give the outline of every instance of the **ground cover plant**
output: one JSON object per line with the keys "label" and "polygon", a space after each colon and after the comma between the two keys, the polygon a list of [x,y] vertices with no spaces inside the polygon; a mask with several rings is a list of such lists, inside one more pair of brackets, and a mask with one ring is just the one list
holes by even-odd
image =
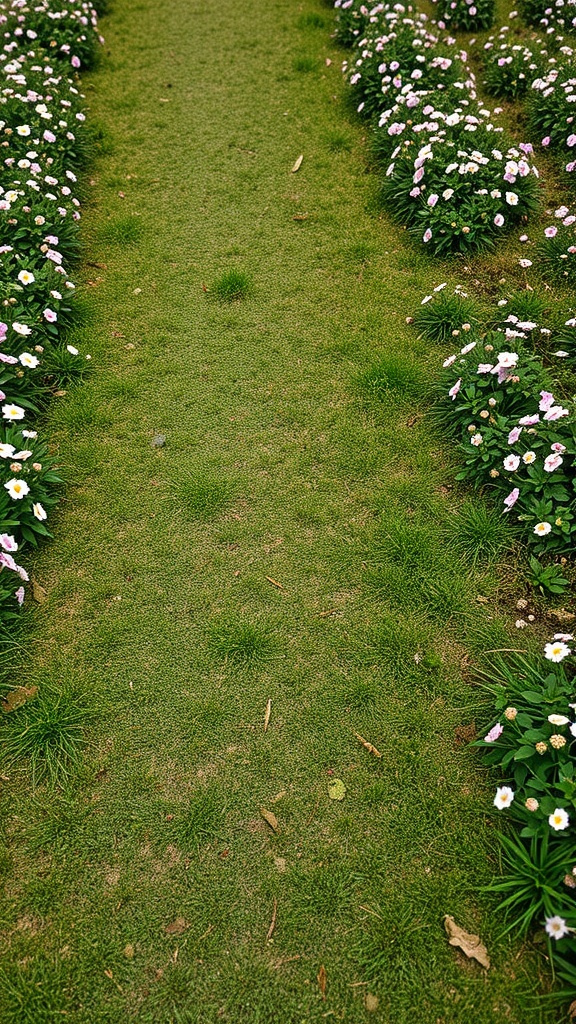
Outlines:
{"label": "ground cover plant", "polygon": [[70,271],[78,257],[77,226],[80,202],[76,194],[77,176],[89,149],[77,69],[93,64],[99,44],[96,9],[89,3],[77,6],[46,1],[34,7],[18,2],[0,4],[4,41],[0,74],[0,123],[3,159],[0,175],[0,214],[2,317],[0,324],[0,397],[2,415],[0,431],[0,641],[5,654],[12,641],[11,628],[24,601],[29,572],[21,563],[23,549],[50,535],[48,522],[62,482],[55,463],[55,457],[37,422],[51,395],[84,373],[85,358],[65,337],[74,319],[74,289]]}
{"label": "ground cover plant", "polygon": [[[487,702],[468,682],[462,623],[475,624],[476,650],[509,644],[510,612],[496,610],[509,594],[496,566],[504,542],[497,526],[451,491],[453,466],[423,416],[436,355],[403,325],[419,293],[432,288],[434,268],[411,250],[388,222],[366,216],[373,190],[356,147],[361,136],[332,98],[340,93],[337,58],[312,2],[297,12],[289,0],[275,0],[257,12],[231,3],[158,6],[118,1],[107,25],[107,72],[82,86],[109,134],[109,153],[94,172],[93,205],[83,221],[96,267],[82,273],[96,315],[89,342],[97,372],[46,413],[70,487],[57,543],[40,551],[33,569],[47,592],[35,624],[34,644],[18,666],[38,695],[2,721],[10,756],[1,797],[5,814],[0,1006],[5,1021],[68,1019],[78,1021],[322,1021],[328,1013],[344,1019],[438,1022],[555,1019],[532,999],[537,977],[548,977],[538,950],[498,936],[494,898],[478,892],[498,862],[487,789],[466,742]],[[444,936],[443,914],[482,934],[494,962],[489,972],[460,958]],[[233,271],[252,284],[249,293],[219,296],[216,284]],[[55,734],[70,746],[63,775],[43,750],[58,751]],[[32,752],[23,745],[29,723],[40,737]]]}

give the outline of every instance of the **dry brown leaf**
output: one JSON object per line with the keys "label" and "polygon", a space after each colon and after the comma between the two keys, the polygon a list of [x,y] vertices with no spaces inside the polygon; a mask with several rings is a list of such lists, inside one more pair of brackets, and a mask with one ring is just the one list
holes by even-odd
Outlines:
{"label": "dry brown leaf", "polygon": [[365,1008],[368,1012],[374,1012],[378,1009],[379,1003],[379,998],[373,994],[367,993],[364,1000]]}
{"label": "dry brown leaf", "polygon": [[38,603],[43,603],[46,599],[47,595],[47,591],[34,579],[32,579],[32,591],[33,599]]}
{"label": "dry brown leaf", "polygon": [[559,609],[551,609],[547,612],[549,616],[554,618],[560,623],[573,621],[576,617],[575,613],[568,612],[563,608]]}
{"label": "dry brown leaf", "polygon": [[481,965],[487,969],[490,967],[490,962],[486,948],[482,943],[479,936],[468,933],[459,927],[450,915],[445,915],[444,920],[445,929],[448,935],[450,944],[461,949],[467,957],[476,959]]}
{"label": "dry brown leaf", "polygon": [[180,916],[164,928],[165,935],[180,935],[190,927],[190,925],[185,918]]}
{"label": "dry brown leaf", "polygon": [[284,589],[282,584],[271,577],[266,575],[265,579],[278,589],[282,590]]}
{"label": "dry brown leaf", "polygon": [[269,724],[271,712],[271,699],[269,699],[267,703],[265,714],[264,723],[264,732],[266,732]]}
{"label": "dry brown leaf", "polygon": [[354,734],[363,747],[366,749],[376,757],[381,759],[382,754],[368,741],[361,736],[361,735],[354,731]]}
{"label": "dry brown leaf", "polygon": [[1,703],[1,710],[5,713],[9,713],[20,707],[35,696],[38,691],[38,686],[27,687],[23,686],[16,687],[3,697]]}
{"label": "dry brown leaf", "polygon": [[454,740],[456,746],[472,743],[476,738],[477,733],[476,730],[475,722],[471,722],[470,724],[465,724],[455,727]]}
{"label": "dry brown leaf", "polygon": [[277,909],[277,901],[278,900],[274,899],[272,916],[270,926],[267,933],[266,938],[268,942],[272,937],[276,925]]}
{"label": "dry brown leaf", "polygon": [[133,944],[127,944],[124,948],[123,952],[125,957],[128,959],[133,959],[135,952]]}
{"label": "dry brown leaf", "polygon": [[317,976],[317,979],[320,990],[321,995],[323,1000],[327,999],[326,998],[326,992],[327,976],[326,971],[324,965],[321,965]]}
{"label": "dry brown leaf", "polygon": [[263,807],[260,807],[260,812],[263,818],[272,829],[273,831],[277,831],[278,827],[278,821],[276,817],[273,812],[269,811]]}
{"label": "dry brown leaf", "polygon": [[574,1000],[570,1005],[568,1009],[568,1013],[569,1015],[572,1019],[576,1019],[576,1000]]}
{"label": "dry brown leaf", "polygon": [[302,163],[303,159],[303,154],[301,154],[297,159],[291,169],[291,173],[294,173],[298,171]]}
{"label": "dry brown leaf", "polygon": [[293,221],[297,221],[301,222],[306,220],[310,217],[308,213],[298,213],[293,216]]}

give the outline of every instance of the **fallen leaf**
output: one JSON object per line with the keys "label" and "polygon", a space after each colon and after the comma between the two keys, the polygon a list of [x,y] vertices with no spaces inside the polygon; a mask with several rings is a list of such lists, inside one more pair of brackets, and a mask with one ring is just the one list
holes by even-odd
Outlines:
{"label": "fallen leaf", "polygon": [[121,198],[125,198],[125,192],[124,194],[121,190],[120,192],[119,190],[118,195]]}
{"label": "fallen leaf", "polygon": [[576,1019],[576,1000],[574,1000],[570,1005],[568,1009],[568,1013],[569,1015],[572,1019]]}
{"label": "fallen leaf", "polygon": [[278,900],[274,899],[272,916],[270,925],[267,933],[266,940],[269,941],[272,937],[276,925],[277,909],[277,901]]}
{"label": "fallen leaf", "polygon": [[472,723],[456,726],[454,736],[455,745],[458,746],[465,744],[472,743],[476,738],[476,729],[475,722],[470,722]]}
{"label": "fallen leaf", "polygon": [[382,754],[368,741],[355,731],[354,734],[359,741],[363,746],[366,749],[376,757],[381,759]]}
{"label": "fallen leaf", "polygon": [[120,338],[124,338],[125,336],[122,332],[118,331],[112,331],[112,337]]}
{"label": "fallen leaf", "polygon": [[317,979],[322,999],[325,1000],[326,998],[326,992],[327,976],[326,971],[324,965],[321,965],[317,977]]}
{"label": "fallen leaf", "polygon": [[97,269],[107,270],[107,265],[106,265],[102,263],[90,261],[86,261],[86,264]]}
{"label": "fallen leaf", "polygon": [[328,788],[328,794],[331,800],[342,801],[346,794],[346,789],[345,785],[341,779],[335,778],[330,781]]}
{"label": "fallen leaf", "polygon": [[42,603],[46,600],[47,596],[47,591],[34,579],[32,579],[32,591],[33,599],[38,603]]}
{"label": "fallen leaf", "polygon": [[165,935],[180,935],[190,927],[190,925],[185,918],[179,916],[172,922],[164,928]]}
{"label": "fallen leaf", "polygon": [[265,576],[266,580],[272,584],[274,586],[279,589],[284,589],[282,584],[277,581],[271,577],[269,576]]}
{"label": "fallen leaf", "polygon": [[18,686],[13,689],[3,696],[1,702],[1,710],[5,713],[10,713],[23,705],[35,696],[38,691],[38,686],[27,687],[23,686]]}
{"label": "fallen leaf", "polygon": [[486,948],[482,943],[479,936],[468,933],[459,927],[450,915],[445,915],[444,920],[445,929],[448,935],[450,944],[461,949],[467,957],[476,959],[481,965],[487,969],[490,967],[490,962]]}
{"label": "fallen leaf", "polygon": [[269,724],[271,712],[271,697],[267,703],[265,714],[264,723],[264,732],[266,732]]}
{"label": "fallen leaf", "polygon": [[576,618],[576,614],[569,612],[562,608],[563,609],[550,609],[548,613],[549,616],[554,618],[560,623],[572,621]]}
{"label": "fallen leaf", "polygon": [[303,159],[303,154],[301,154],[297,159],[291,169],[291,173],[294,173],[298,171],[302,163]]}
{"label": "fallen leaf", "polygon": [[129,959],[133,959],[135,952],[133,944],[127,944],[124,948],[123,952],[125,957]]}
{"label": "fallen leaf", "polygon": [[369,1012],[374,1012],[377,1010],[379,1003],[379,998],[373,994],[367,993],[364,1000],[365,1009]]}
{"label": "fallen leaf", "polygon": [[295,221],[304,221],[308,219],[309,215],[308,213],[299,213],[294,215],[292,219]]}
{"label": "fallen leaf", "polygon": [[260,807],[260,812],[263,818],[272,829],[273,831],[277,831],[278,827],[278,821],[275,815],[271,812],[267,810],[263,807]]}
{"label": "fallen leaf", "polygon": [[487,597],[480,595],[479,594],[476,598],[477,603],[485,604],[489,603],[489,599]]}
{"label": "fallen leaf", "polygon": [[270,802],[273,804],[277,803],[287,795],[287,790],[282,790],[284,791],[281,791],[272,798]]}
{"label": "fallen leaf", "polygon": [[104,974],[111,980],[113,980],[113,972],[109,969],[104,969]]}

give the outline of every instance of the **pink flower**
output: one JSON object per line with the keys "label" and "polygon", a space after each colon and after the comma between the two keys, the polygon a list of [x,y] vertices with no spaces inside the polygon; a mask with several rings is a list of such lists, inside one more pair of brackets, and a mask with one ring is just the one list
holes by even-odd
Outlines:
{"label": "pink flower", "polygon": [[16,552],[18,549],[18,545],[14,537],[6,533],[0,535],[0,546],[7,552]]}
{"label": "pink flower", "polygon": [[559,419],[565,416],[569,415],[569,410],[564,408],[560,406],[552,406],[544,415],[544,420],[549,421],[554,421]]}
{"label": "pink flower", "polygon": [[558,230],[556,226],[553,225],[546,228],[545,227],[544,233],[547,238],[552,238],[556,235]]}
{"label": "pink flower", "polygon": [[25,590],[23,586],[20,586],[16,591],[14,595],[19,605],[22,605],[24,600],[25,594]]}
{"label": "pink flower", "polygon": [[497,740],[503,732],[503,727],[500,723],[496,723],[492,728],[487,734],[484,738],[484,742],[491,743]]}
{"label": "pink flower", "polygon": [[550,136],[545,136],[547,137],[542,138],[541,143],[542,146],[546,147],[550,144],[551,138]]}
{"label": "pink flower", "polygon": [[43,134],[43,140],[49,143],[54,143],[56,140],[56,135],[52,132],[50,130],[46,129]]}
{"label": "pink flower", "polygon": [[71,66],[77,69],[81,66],[81,63],[80,58],[74,55],[71,58]]}
{"label": "pink flower", "polygon": [[518,422],[523,426],[530,426],[534,425],[539,422],[540,418],[538,414],[522,417]]}
{"label": "pink flower", "polygon": [[510,493],[504,500],[503,502],[508,510],[515,504],[518,498],[520,493],[519,488],[515,487]]}
{"label": "pink flower", "polygon": [[518,440],[522,432],[522,427],[514,427],[509,433],[507,441],[509,445],[515,444]]}
{"label": "pink flower", "polygon": [[561,454],[566,451],[566,446],[558,442],[554,442],[551,446],[552,451]]}
{"label": "pink flower", "polygon": [[493,368],[492,364],[487,363],[485,364],[478,364],[477,374],[483,374],[490,373]]}
{"label": "pink flower", "polygon": [[508,455],[503,461],[503,465],[506,470],[510,472],[514,472],[517,470],[520,463],[520,457],[516,455]]}
{"label": "pink flower", "polygon": [[454,400],[460,390],[461,384],[462,379],[460,377],[453,386],[448,393],[452,400]]}
{"label": "pink flower", "polygon": [[502,226],[504,223],[504,219],[503,215],[499,213],[494,218],[494,224],[498,227]]}
{"label": "pink flower", "polygon": [[426,244],[432,237],[432,232],[430,228],[427,228],[423,236],[423,240]]}
{"label": "pink flower", "polygon": [[545,411],[549,409],[553,405],[554,401],[554,397],[552,393],[542,390],[540,392],[541,400],[539,406],[540,411]]}
{"label": "pink flower", "polygon": [[555,453],[546,457],[544,461],[544,470],[547,472],[554,472],[563,462],[562,458],[559,454]]}
{"label": "pink flower", "polygon": [[54,311],[49,308],[47,308],[43,311],[43,315],[47,322],[52,323],[57,322],[57,315]]}

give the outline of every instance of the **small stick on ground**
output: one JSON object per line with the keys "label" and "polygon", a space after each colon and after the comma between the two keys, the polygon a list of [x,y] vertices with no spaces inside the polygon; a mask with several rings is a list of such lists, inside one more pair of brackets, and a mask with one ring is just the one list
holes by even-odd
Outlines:
{"label": "small stick on ground", "polygon": [[267,703],[264,721],[264,732],[266,732],[269,724],[271,712],[271,697]]}
{"label": "small stick on ground", "polygon": [[358,740],[363,746],[366,749],[376,757],[381,759],[382,754],[368,741],[355,731],[354,730],[354,734]]}
{"label": "small stick on ground", "polygon": [[277,901],[278,900],[274,899],[273,910],[271,921],[267,934],[266,939],[268,941],[271,939],[276,926],[277,908]]}
{"label": "small stick on ground", "polygon": [[266,580],[272,584],[272,585],[281,590],[285,589],[284,588],[282,584],[271,577],[269,576],[265,576]]}

